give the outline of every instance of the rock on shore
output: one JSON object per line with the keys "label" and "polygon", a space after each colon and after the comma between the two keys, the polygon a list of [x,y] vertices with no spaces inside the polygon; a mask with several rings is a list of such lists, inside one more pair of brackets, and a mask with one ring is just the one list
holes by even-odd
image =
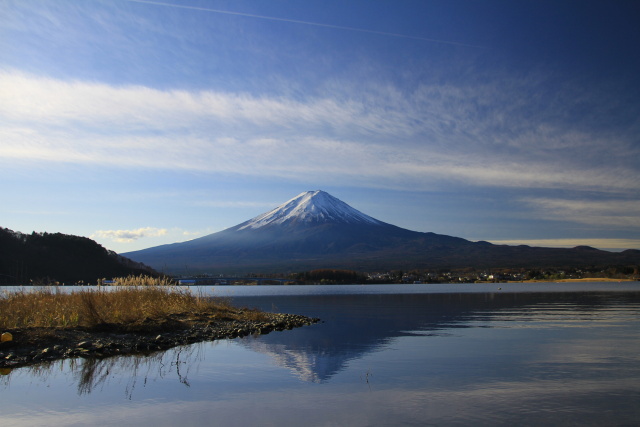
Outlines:
{"label": "rock on shore", "polygon": [[191,319],[187,322],[176,319],[159,323],[154,323],[133,332],[126,332],[104,325],[96,328],[50,329],[45,328],[16,330],[12,330],[13,340],[0,343],[0,368],[13,368],[61,359],[81,357],[86,358],[103,358],[118,355],[145,354],[202,341],[209,341],[269,333],[273,331],[282,331],[316,323],[319,319],[290,314],[264,313],[261,321],[244,320],[223,320]]}

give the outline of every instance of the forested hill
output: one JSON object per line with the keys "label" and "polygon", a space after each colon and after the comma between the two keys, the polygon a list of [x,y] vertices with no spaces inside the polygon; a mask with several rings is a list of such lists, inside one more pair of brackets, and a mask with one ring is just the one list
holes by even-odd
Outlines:
{"label": "forested hill", "polygon": [[19,284],[42,284],[54,282],[72,284],[82,281],[88,284],[94,284],[101,278],[119,277],[134,274],[156,274],[151,268],[110,251],[89,238],[59,233],[39,233],[25,234],[0,227],[0,285]]}

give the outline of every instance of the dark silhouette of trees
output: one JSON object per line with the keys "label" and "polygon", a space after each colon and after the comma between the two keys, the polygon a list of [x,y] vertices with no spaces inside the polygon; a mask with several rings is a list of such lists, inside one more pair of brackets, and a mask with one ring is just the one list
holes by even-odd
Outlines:
{"label": "dark silhouette of trees", "polygon": [[318,269],[296,274],[295,279],[305,283],[315,283],[338,284],[344,284],[363,283],[367,280],[366,275],[351,270],[329,269]]}
{"label": "dark silhouette of trees", "polygon": [[0,227],[0,284],[47,284],[55,282],[70,284],[82,282],[93,285],[98,279],[135,274],[154,274],[153,270],[143,264],[137,263],[108,250],[89,238],[59,233],[37,233],[25,234]]}

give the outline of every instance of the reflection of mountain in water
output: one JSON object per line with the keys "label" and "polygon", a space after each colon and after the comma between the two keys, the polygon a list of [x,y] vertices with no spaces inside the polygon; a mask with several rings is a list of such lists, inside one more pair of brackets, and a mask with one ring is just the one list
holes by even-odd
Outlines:
{"label": "reflection of mountain in water", "polygon": [[263,340],[244,340],[242,344],[252,350],[261,353],[269,355],[277,365],[290,369],[303,381],[320,383],[327,379],[342,368],[343,363],[341,359],[327,352],[304,351],[299,349],[289,349],[286,344],[271,343],[267,343]]}
{"label": "reflection of mountain in water", "polygon": [[292,370],[304,381],[324,382],[344,368],[349,361],[378,350],[397,337],[419,334],[448,335],[453,328],[487,326],[486,319],[500,317],[503,322],[516,318],[520,321],[526,316],[539,315],[545,312],[530,310],[531,306],[551,303],[568,311],[597,310],[615,297],[595,294],[527,293],[455,294],[356,295],[278,296],[268,297],[243,297],[234,299],[235,304],[275,311],[308,315],[322,319],[322,323],[282,333],[274,333],[254,339],[241,340],[241,344],[255,351],[270,355],[277,364]]}
{"label": "reflection of mountain in water", "polygon": [[[288,368],[304,381],[325,382],[342,370],[350,361],[385,348],[392,341],[401,336],[424,335],[449,336],[455,328],[506,326],[510,321],[530,321],[535,324],[555,325],[596,318],[601,322],[606,320],[611,307],[633,306],[636,314],[640,306],[640,292],[613,293],[514,293],[362,295],[323,295],[244,297],[234,299],[235,304],[260,308],[264,310],[300,314],[322,318],[322,323],[282,332],[276,332],[256,338],[248,337],[235,341],[251,350],[269,355],[278,365]],[[74,378],[80,394],[88,394],[106,384],[113,378],[127,378],[125,393],[130,399],[136,387],[144,387],[150,379],[174,379],[188,388],[190,371],[196,371],[201,361],[200,349],[206,344],[201,343],[144,356],[115,357],[103,359],[69,360],[8,371],[0,373],[0,389],[8,387],[14,372],[27,370],[35,378],[46,378],[61,372]]]}

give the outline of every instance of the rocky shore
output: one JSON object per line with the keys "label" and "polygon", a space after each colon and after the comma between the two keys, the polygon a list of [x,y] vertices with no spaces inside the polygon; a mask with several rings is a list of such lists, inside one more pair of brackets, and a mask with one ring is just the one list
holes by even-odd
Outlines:
{"label": "rocky shore", "polygon": [[267,334],[273,331],[281,331],[317,323],[320,319],[290,314],[263,313],[261,320],[228,320],[201,318],[191,318],[187,316],[175,315],[161,321],[149,319],[143,324],[125,328],[120,326],[104,324],[91,328],[33,328],[12,330],[13,340],[0,343],[0,369],[14,368],[67,358],[103,358],[119,355],[146,354],[196,342],[235,338],[250,335]]}

